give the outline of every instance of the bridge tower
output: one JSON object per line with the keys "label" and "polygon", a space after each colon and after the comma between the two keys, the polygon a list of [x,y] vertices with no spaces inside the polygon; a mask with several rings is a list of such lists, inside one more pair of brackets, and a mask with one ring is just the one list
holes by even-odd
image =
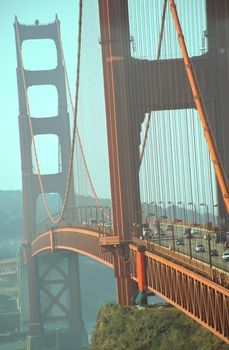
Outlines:
{"label": "bridge tower", "polygon": [[[141,125],[145,118],[145,114],[152,111],[171,110],[189,108],[196,108],[195,102],[188,80],[183,59],[154,60],[134,59],[131,55],[130,45],[131,41],[129,29],[128,0],[99,0],[100,24],[106,111],[109,158],[110,164],[110,175],[112,206],[113,230],[114,235],[119,237],[120,246],[130,239],[134,223],[140,226],[141,222],[141,210],[139,190],[139,145]],[[200,56],[192,57],[191,61],[195,71],[214,141],[221,164],[224,169],[225,183],[229,177],[229,159],[227,153],[229,146],[229,139],[227,135],[229,129],[228,108],[229,101],[227,94],[229,84],[228,73],[228,45],[229,21],[229,8],[226,0],[206,0],[206,11],[208,50]],[[129,304],[131,290],[129,280],[130,273],[127,263],[123,263],[117,254],[114,260],[114,264],[120,304]],[[224,203],[228,196],[218,189],[219,196],[218,201],[219,214],[221,218],[229,218]],[[176,89],[170,89],[168,82],[176,82]],[[160,89],[157,87],[160,80]]]}
{"label": "bridge tower", "polygon": [[[14,23],[16,40],[17,60],[18,64],[17,71],[19,106],[19,121],[22,170],[23,210],[24,234],[24,242],[26,253],[26,261],[28,273],[29,319],[29,331],[27,341],[27,350],[40,350],[48,347],[48,342],[52,346],[58,346],[67,350],[84,349],[87,345],[87,338],[81,314],[81,308],[78,255],[69,253],[54,253],[32,258],[31,251],[31,242],[37,231],[37,224],[36,220],[38,196],[41,192],[38,175],[33,169],[32,154],[32,136],[29,124],[29,118],[31,117],[31,123],[34,136],[39,135],[57,135],[61,152],[61,170],[57,173],[40,175],[46,193],[57,193],[64,199],[68,173],[68,164],[70,156],[70,134],[69,115],[67,110],[66,87],[64,67],[62,60],[60,37],[60,24],[57,17],[52,24],[40,25],[37,20],[35,25],[21,25],[16,18]],[[55,69],[49,70],[31,71],[24,69],[22,61],[22,45],[25,40],[35,40],[38,39],[51,39],[55,43],[57,55],[57,65]],[[29,114],[27,103],[27,88],[36,85],[52,85],[56,87],[58,96],[58,116],[33,118]],[[61,322],[66,324],[66,330],[59,329],[60,335],[56,330],[47,341],[46,331],[49,322]],[[67,208],[74,207],[74,184],[72,179],[70,186]],[[68,214],[68,210],[65,215],[65,220]]]}
{"label": "bridge tower", "polygon": [[134,108],[131,102],[131,90],[129,70],[130,56],[130,41],[128,11],[128,4],[127,0],[99,0],[99,7],[101,40],[105,94],[109,160],[112,209],[113,231],[113,236],[118,236],[120,244],[120,254],[116,252],[114,256],[114,270],[117,283],[118,299],[119,303],[123,305],[127,305],[131,303],[131,299],[135,286],[131,283],[130,274],[130,267],[127,261],[123,260],[122,252],[125,251],[125,242],[130,241],[133,231],[138,235],[141,229],[141,210],[139,184],[139,142],[140,124],[133,124],[138,114],[138,110]]}

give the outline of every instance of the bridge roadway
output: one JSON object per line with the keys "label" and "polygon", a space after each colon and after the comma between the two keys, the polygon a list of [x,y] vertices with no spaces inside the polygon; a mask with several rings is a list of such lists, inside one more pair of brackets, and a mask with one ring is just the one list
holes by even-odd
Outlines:
{"label": "bridge roadway", "polygon": [[18,297],[18,262],[17,258],[12,258],[8,259],[0,260],[0,298],[3,296],[14,297]]}
{"label": "bridge roadway", "polygon": [[[167,230],[165,224],[160,229],[160,239],[156,228],[152,225],[152,231],[153,235],[149,241],[157,243],[160,240],[160,245],[167,247],[173,250],[184,254],[189,256],[191,255],[194,259],[199,260],[223,270],[224,271],[229,272],[229,261],[223,260],[222,255],[224,251],[224,246],[221,242],[217,244],[214,238],[214,231],[211,231],[204,228],[196,227],[192,229],[192,233],[190,239],[189,239],[185,233],[185,228],[189,227],[191,230],[190,226],[186,226],[178,224],[172,225],[174,228],[174,235],[172,234],[172,230]],[[204,246],[204,251],[196,251],[196,244],[200,244]],[[217,255],[212,255],[211,253],[214,249],[217,253]],[[209,237],[210,243],[208,240]]]}
{"label": "bridge roadway", "polygon": [[198,260],[178,251],[173,251],[169,248],[152,241],[140,239],[133,235],[131,242],[119,242],[118,237],[112,236],[110,229],[105,233],[101,231],[100,227],[79,224],[81,225],[61,226],[46,231],[38,235],[31,243],[31,252],[33,256],[43,253],[53,252],[59,250],[69,251],[79,253],[90,257],[112,268],[113,268],[113,259],[112,255],[115,249],[119,254],[123,254],[123,258],[130,266],[132,279],[138,283],[136,263],[136,258],[139,245],[144,247],[145,271],[147,278],[147,289],[157,294],[182,311],[227,343],[229,344],[229,275],[227,271],[210,265],[203,261]]}
{"label": "bridge roadway", "polygon": [[18,263],[16,258],[11,258],[9,259],[5,259],[0,261],[0,279],[3,276],[13,274],[13,275],[17,274],[18,267]]}

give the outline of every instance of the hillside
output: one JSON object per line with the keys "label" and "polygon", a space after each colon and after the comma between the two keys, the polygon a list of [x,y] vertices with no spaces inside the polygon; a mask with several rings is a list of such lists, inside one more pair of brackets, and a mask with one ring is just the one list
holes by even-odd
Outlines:
{"label": "hillside", "polygon": [[97,319],[97,323],[92,338],[92,342],[90,350],[153,350],[229,350],[229,346],[227,345],[188,317],[173,307],[166,307],[161,304],[154,304],[154,306],[145,308],[129,307],[124,307],[109,304],[101,309]]}
{"label": "hillside", "polygon": [[[16,240],[20,240],[22,233],[22,191],[16,190],[0,190],[0,240],[7,240],[11,239]],[[75,202],[77,206],[94,206],[96,205],[95,201],[92,197],[88,196],[87,197],[79,195],[76,195],[76,199]],[[58,212],[58,196],[55,194],[47,194],[47,200],[49,204],[52,213]],[[46,218],[47,216],[44,206],[41,199],[38,202],[38,223]],[[101,199],[102,205],[106,206],[110,206],[110,199]]]}
{"label": "hillside", "polygon": [[4,191],[0,190],[0,237],[1,241],[4,240],[11,239],[20,240],[22,231],[22,195],[21,191]]}

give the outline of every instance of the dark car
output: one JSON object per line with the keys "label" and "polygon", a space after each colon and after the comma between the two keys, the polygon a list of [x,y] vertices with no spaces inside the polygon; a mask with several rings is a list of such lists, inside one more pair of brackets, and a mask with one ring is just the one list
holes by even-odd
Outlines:
{"label": "dark car", "polygon": [[177,245],[184,245],[184,243],[183,239],[178,239],[176,242]]}
{"label": "dark car", "polygon": [[191,230],[191,228],[185,228],[184,231],[184,235],[188,235],[192,233]]}
{"label": "dark car", "polygon": [[205,252],[205,246],[203,244],[199,243],[197,243],[196,246],[195,250],[197,251],[195,252]]}
{"label": "dark car", "polygon": [[222,243],[220,242],[225,243],[227,240],[227,232],[221,231],[220,232],[216,232],[215,237],[215,242],[218,243]]}
{"label": "dark car", "polygon": [[210,252],[210,255],[213,256],[218,256],[218,251],[216,249],[212,249]]}

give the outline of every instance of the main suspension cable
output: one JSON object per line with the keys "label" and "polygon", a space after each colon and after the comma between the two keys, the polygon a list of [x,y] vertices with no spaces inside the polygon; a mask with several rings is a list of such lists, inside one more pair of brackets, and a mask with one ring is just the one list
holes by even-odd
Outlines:
{"label": "main suspension cable", "polygon": [[199,90],[197,82],[187,50],[183,34],[178,15],[176,10],[176,6],[174,0],[169,0],[169,3],[171,12],[178,38],[181,49],[182,54],[189,82],[193,95],[196,106],[200,119],[203,129],[204,134],[208,145],[216,175],[225,205],[225,206],[229,214],[229,193],[227,181],[227,176],[225,179],[222,163],[218,155],[216,144],[214,141],[214,139],[210,124],[206,118],[206,114],[204,108],[203,102]]}
{"label": "main suspension cable", "polygon": [[[79,130],[77,124],[76,125],[75,130],[78,141],[80,152],[83,162],[89,184],[90,187],[95,200],[100,211],[101,210],[102,211],[104,215],[107,219],[111,217],[110,216],[108,212],[104,209],[100,200],[97,194],[94,186],[92,180],[88,167],[84,152],[80,135]],[[75,114],[75,109],[73,105],[73,101],[70,86],[68,74],[67,72],[65,58],[62,44],[59,26],[57,26],[58,35],[59,43],[60,41],[61,55],[62,61],[63,63],[66,80],[67,85],[67,89],[71,107],[72,113],[74,117]],[[78,96],[76,100],[78,104]]]}

